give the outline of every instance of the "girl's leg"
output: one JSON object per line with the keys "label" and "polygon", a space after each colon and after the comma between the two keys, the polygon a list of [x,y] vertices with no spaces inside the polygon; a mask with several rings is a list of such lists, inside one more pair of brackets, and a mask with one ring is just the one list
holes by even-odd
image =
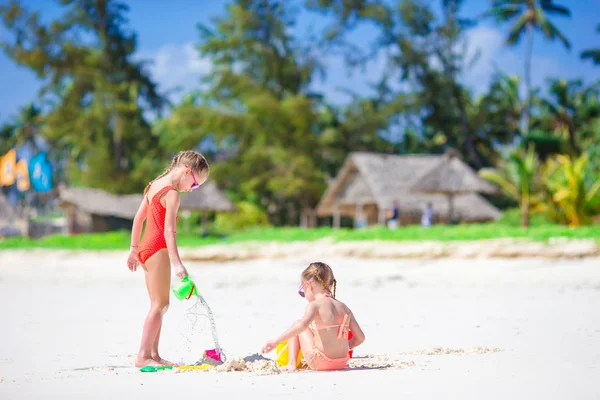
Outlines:
{"label": "girl's leg", "polygon": [[288,363],[287,370],[297,370],[297,360],[300,348],[299,340],[298,335],[288,340]]}
{"label": "girl's leg", "polygon": [[162,317],[169,305],[170,271],[170,264],[167,249],[161,249],[146,261],[146,270],[145,277],[150,300],[150,309],[145,321],[143,331],[139,352],[135,362],[135,367],[141,367],[147,365],[151,365],[155,366],[162,365],[167,362],[161,359],[158,353],[158,341],[162,323]]}
{"label": "girl's leg", "polygon": [[312,359],[314,348],[314,333],[309,329],[305,329],[298,337],[301,349],[303,353],[305,360],[310,367],[312,364]]}

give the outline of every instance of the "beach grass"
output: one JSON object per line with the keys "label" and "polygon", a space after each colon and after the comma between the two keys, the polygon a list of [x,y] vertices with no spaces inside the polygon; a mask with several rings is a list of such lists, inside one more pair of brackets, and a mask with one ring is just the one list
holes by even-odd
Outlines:
{"label": "beach grass", "polygon": [[[311,229],[304,229],[297,227],[260,227],[248,229],[225,236],[205,236],[183,232],[178,235],[178,244],[182,247],[198,247],[213,244],[225,244],[255,241],[271,241],[283,243],[297,241],[312,241],[328,238],[336,242],[343,241],[359,241],[376,240],[401,242],[406,241],[473,241],[485,239],[516,238],[545,242],[552,238],[585,239],[600,239],[600,225],[583,226],[575,228],[549,223],[542,218],[534,219],[530,228],[522,228],[514,223],[512,214],[506,217],[491,223],[451,225],[436,225],[425,229],[419,225],[403,226],[393,231],[383,227],[373,227],[362,229],[343,228],[336,230],[329,227],[322,227]],[[38,239],[20,238],[11,238],[0,240],[0,249],[20,249],[37,248],[103,250],[125,250],[129,248],[131,234],[127,231],[116,231],[118,232],[82,234],[69,236],[57,234]]]}

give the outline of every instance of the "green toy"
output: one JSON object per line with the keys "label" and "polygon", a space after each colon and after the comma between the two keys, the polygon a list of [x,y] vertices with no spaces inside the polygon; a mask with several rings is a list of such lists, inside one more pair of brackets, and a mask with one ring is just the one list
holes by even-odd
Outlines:
{"label": "green toy", "polygon": [[140,369],[141,372],[155,372],[163,370],[169,370],[173,369],[173,366],[164,366],[156,367],[149,365],[147,366],[145,366]]}
{"label": "green toy", "polygon": [[178,300],[189,299],[194,295],[198,295],[197,291],[196,286],[192,280],[188,276],[184,277],[179,285],[172,290],[174,294]]}

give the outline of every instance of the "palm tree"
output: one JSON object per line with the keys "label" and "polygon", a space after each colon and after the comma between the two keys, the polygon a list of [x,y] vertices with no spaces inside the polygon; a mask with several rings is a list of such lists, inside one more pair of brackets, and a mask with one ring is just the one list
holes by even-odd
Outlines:
{"label": "palm tree", "polygon": [[[600,48],[595,48],[597,49],[592,49],[584,50],[581,54],[581,58],[584,59],[591,59],[595,64],[600,65]],[[599,34],[600,32],[600,24],[598,24],[596,30]]]}
{"label": "palm tree", "polygon": [[527,152],[520,151],[516,151],[512,153],[499,169],[483,168],[478,173],[481,177],[498,186],[506,195],[519,203],[521,208],[521,227],[528,227],[530,218],[530,210],[539,206],[541,202],[539,195],[539,188],[540,184],[538,171],[539,167],[539,160],[533,146],[529,146]]}
{"label": "palm tree", "polygon": [[585,87],[582,80],[550,79],[549,98],[539,100],[544,115],[541,120],[542,127],[547,131],[553,131],[569,143],[568,153],[575,156],[579,156],[589,146],[595,145],[595,137],[594,133],[600,120],[600,81]]}
{"label": "palm tree", "polygon": [[524,112],[525,134],[527,134],[529,129],[530,110],[531,100],[531,62],[534,30],[541,31],[544,36],[550,40],[559,39],[567,49],[570,49],[570,43],[554,24],[547,17],[547,15],[558,15],[570,17],[570,9],[556,4],[551,0],[492,0],[492,9],[486,14],[494,17],[498,23],[504,23],[516,19],[516,22],[512,26],[506,42],[511,45],[516,45],[523,36],[527,36],[526,52],[525,59],[525,81],[527,88],[527,100]]}
{"label": "palm tree", "polygon": [[553,159],[549,160],[543,170],[543,177],[544,185],[550,196],[543,208],[550,212],[552,218],[573,227],[592,222],[592,217],[600,211],[598,194],[600,193],[600,180],[595,177],[590,182],[586,166],[589,160],[588,156],[585,154],[577,158],[562,155],[558,155]]}

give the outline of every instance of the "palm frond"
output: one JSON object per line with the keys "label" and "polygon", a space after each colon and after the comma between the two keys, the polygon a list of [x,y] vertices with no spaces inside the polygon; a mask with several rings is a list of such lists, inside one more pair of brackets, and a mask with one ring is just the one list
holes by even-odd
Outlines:
{"label": "palm frond", "polygon": [[513,18],[518,15],[521,11],[522,7],[516,4],[505,4],[496,6],[482,15],[485,17],[492,17],[496,18],[496,20],[500,22],[504,22]]}
{"label": "palm frond", "polygon": [[546,13],[551,14],[560,15],[570,17],[571,13],[569,9],[563,6],[556,4],[555,4],[550,0],[542,0],[541,3],[541,7]]}
{"label": "palm frond", "polygon": [[582,58],[580,59],[590,59],[596,64],[600,64],[600,49],[591,49],[582,52],[580,57]]}
{"label": "palm frond", "polygon": [[540,26],[546,37],[551,40],[557,38],[560,40],[567,49],[571,49],[571,45],[568,40],[552,22],[545,18],[541,21]]}
{"label": "palm frond", "polygon": [[526,31],[526,24],[528,23],[528,19],[526,15],[522,15],[518,20],[511,30],[507,39],[507,43],[513,45],[517,44]]}
{"label": "palm frond", "polygon": [[496,170],[487,168],[483,168],[478,172],[479,176],[488,181],[495,184],[506,194],[515,200],[519,201],[520,198],[518,188],[504,176]]}

